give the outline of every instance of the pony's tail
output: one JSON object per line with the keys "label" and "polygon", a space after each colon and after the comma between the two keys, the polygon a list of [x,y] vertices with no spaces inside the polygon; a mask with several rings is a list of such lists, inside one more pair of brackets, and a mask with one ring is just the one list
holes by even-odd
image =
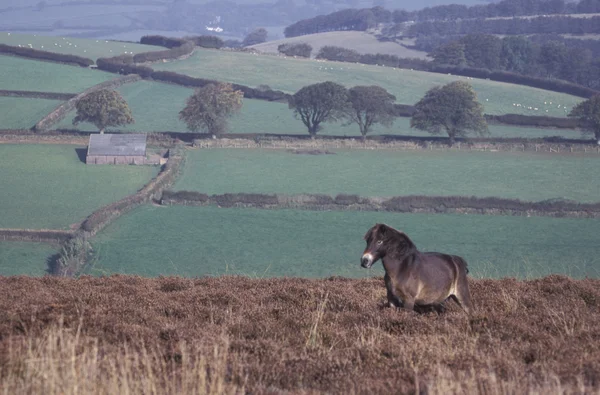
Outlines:
{"label": "pony's tail", "polygon": [[468,274],[469,272],[468,264],[467,263],[465,259],[459,256],[454,256],[455,259],[461,264],[462,264],[465,270],[465,273]]}

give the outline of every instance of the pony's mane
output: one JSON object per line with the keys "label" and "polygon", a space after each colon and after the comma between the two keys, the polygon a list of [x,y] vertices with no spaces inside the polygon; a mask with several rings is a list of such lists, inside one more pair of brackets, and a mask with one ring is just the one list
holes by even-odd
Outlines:
{"label": "pony's mane", "polygon": [[409,248],[416,248],[416,246],[412,240],[405,233],[394,228],[388,225],[382,223],[378,223],[372,227],[367,233],[364,237],[366,241],[374,231],[379,228],[380,233],[383,227],[383,233],[386,234],[385,238],[391,240],[400,240],[407,244]]}

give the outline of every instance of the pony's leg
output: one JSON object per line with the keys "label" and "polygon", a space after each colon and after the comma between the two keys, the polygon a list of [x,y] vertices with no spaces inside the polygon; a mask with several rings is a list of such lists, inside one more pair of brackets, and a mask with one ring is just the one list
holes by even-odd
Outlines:
{"label": "pony's leg", "polygon": [[395,296],[392,290],[393,284],[392,286],[391,279],[389,276],[386,271],[386,273],[384,277],[387,293],[387,299],[388,307],[393,308],[398,308],[402,307],[402,303],[397,296]]}
{"label": "pony's leg", "polygon": [[406,310],[410,311],[415,312],[414,308],[415,306],[415,299],[413,298],[408,297],[404,300],[403,301],[403,305],[402,307]]}
{"label": "pony's leg", "polygon": [[473,306],[471,300],[468,285],[465,281],[462,285],[460,283],[455,295],[450,295],[454,300],[467,314],[467,315],[471,315],[472,309],[473,311]]}

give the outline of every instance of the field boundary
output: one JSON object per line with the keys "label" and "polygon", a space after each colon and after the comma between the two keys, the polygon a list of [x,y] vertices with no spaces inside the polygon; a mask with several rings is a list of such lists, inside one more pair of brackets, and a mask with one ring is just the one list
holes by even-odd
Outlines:
{"label": "field boundary", "polygon": [[151,180],[137,192],[122,199],[116,202],[103,207],[95,211],[86,218],[80,226],[80,230],[84,232],[87,237],[93,236],[113,221],[125,213],[138,206],[153,200],[158,200],[162,195],[163,190],[170,186],[174,181],[179,171],[183,158],[179,156],[170,156],[167,163],[163,167],[158,175]]}
{"label": "field boundary", "polygon": [[44,99],[59,100],[68,100],[78,95],[74,93],[61,93],[49,92],[31,91],[9,90],[0,90],[0,96],[5,97],[11,97],[34,98]]}
{"label": "field boundary", "polygon": [[[585,154],[596,155],[600,154],[600,147],[591,140],[570,140],[550,138],[536,139],[509,138],[505,139],[461,138],[452,146],[448,145],[447,138],[432,136],[428,137],[392,135],[369,136],[364,142],[359,138],[340,136],[321,136],[313,140],[309,136],[274,134],[240,134],[212,139],[201,133],[160,132],[158,133],[148,133],[148,144],[172,149],[177,143],[186,144],[197,149],[219,149],[228,148],[251,149],[285,149],[298,154],[324,154],[328,149],[385,150],[419,150],[469,152],[473,151],[488,152],[532,152],[558,154]],[[56,130],[48,130],[42,134],[26,129],[0,129],[0,143],[51,144],[64,144],[87,145],[89,137],[94,131]]]}
{"label": "field boundary", "polygon": [[0,240],[7,241],[43,242],[48,243],[62,243],[67,241],[73,236],[74,232],[65,230],[42,230],[20,229],[0,229]]}
{"label": "field boundary", "polygon": [[38,131],[43,131],[47,130],[52,126],[61,121],[66,115],[68,113],[74,109],[77,101],[86,95],[90,93],[98,90],[118,87],[128,83],[133,83],[142,79],[139,75],[132,74],[124,76],[112,80],[106,81],[88,88],[70,99],[66,102],[61,104],[54,110],[39,121],[33,126],[33,130]]}
{"label": "field boundary", "polygon": [[466,139],[449,146],[445,140],[437,141],[429,139],[415,139],[409,138],[405,140],[393,139],[383,135],[380,139],[369,139],[364,142],[359,139],[351,138],[321,138],[313,140],[292,138],[281,138],[277,139],[261,138],[257,137],[253,139],[237,138],[203,139],[194,140],[194,147],[201,149],[228,148],[245,148],[301,150],[307,151],[296,153],[317,154],[323,154],[318,150],[341,149],[374,150],[378,149],[397,150],[459,151],[468,152],[472,151],[493,152],[501,151],[506,152],[532,152],[566,154],[574,153],[579,154],[600,154],[600,145],[570,142],[510,142],[488,141],[470,141]]}
{"label": "field boundary", "polygon": [[380,211],[408,213],[453,214],[501,215],[516,216],[541,216],[561,218],[600,218],[600,203],[578,203],[566,200],[548,200],[536,202],[487,197],[482,198],[462,196],[429,196],[417,195],[386,197],[364,197],[356,195],[339,194],[335,196],[320,194],[277,194],[233,193],[209,195],[200,192],[182,191],[164,191],[160,203],[166,205],[209,206],[273,209],[300,209],[316,211]]}

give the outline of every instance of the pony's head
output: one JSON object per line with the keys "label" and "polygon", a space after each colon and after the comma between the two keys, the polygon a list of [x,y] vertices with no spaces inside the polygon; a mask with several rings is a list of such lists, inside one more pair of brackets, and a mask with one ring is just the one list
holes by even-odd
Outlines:
{"label": "pony's head", "polygon": [[384,258],[389,252],[403,252],[409,249],[415,248],[415,246],[405,233],[399,231],[385,224],[377,224],[368,230],[364,237],[367,245],[361,258],[361,266],[365,268],[369,268],[377,261]]}

